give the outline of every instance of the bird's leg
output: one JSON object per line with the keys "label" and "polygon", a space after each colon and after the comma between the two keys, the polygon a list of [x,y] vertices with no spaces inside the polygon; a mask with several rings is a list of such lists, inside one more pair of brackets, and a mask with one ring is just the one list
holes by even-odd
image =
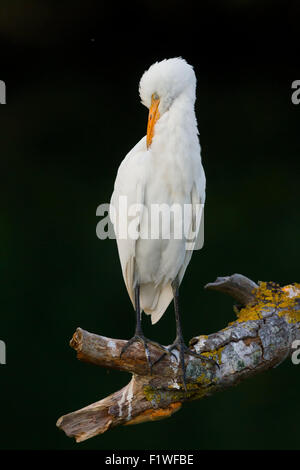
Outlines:
{"label": "bird's leg", "polygon": [[120,358],[125,352],[132,344],[136,342],[140,342],[144,345],[145,353],[150,370],[150,373],[152,373],[152,367],[153,365],[151,361],[149,349],[147,344],[151,344],[162,350],[167,354],[171,354],[170,353],[167,348],[163,346],[158,343],[148,339],[144,336],[141,323],[140,299],[140,287],[138,284],[135,288],[135,299],[136,321],[136,327],[134,336],[130,339],[128,341],[122,349],[120,354]]}
{"label": "bird's leg", "polygon": [[137,286],[135,288],[135,300],[136,320],[136,328],[135,335],[138,336],[143,336],[143,333],[141,324],[141,320],[140,301],[140,287],[138,283]]}
{"label": "bird's leg", "polygon": [[172,284],[173,295],[174,299],[174,306],[176,325],[176,337],[174,342],[171,348],[177,347],[179,351],[179,358],[182,371],[182,377],[185,390],[187,391],[186,382],[186,371],[184,353],[187,348],[184,342],[184,338],[183,337],[181,324],[179,310],[179,285],[177,277]]}
{"label": "bird's leg", "polygon": [[[179,309],[179,283],[177,278],[173,281],[172,286],[174,301],[174,305],[176,325],[176,337],[172,345],[168,347],[169,352],[176,348],[179,353],[179,361],[181,366],[182,372],[182,378],[185,391],[187,391],[186,380],[185,354],[191,355],[218,366],[218,364],[213,360],[195,352],[188,348],[185,344],[182,332],[180,316]],[[153,365],[160,361],[165,355],[164,353]]]}

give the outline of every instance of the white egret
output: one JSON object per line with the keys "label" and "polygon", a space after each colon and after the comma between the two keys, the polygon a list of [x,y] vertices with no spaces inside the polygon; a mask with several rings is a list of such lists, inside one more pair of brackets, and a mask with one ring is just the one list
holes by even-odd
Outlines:
{"label": "white egret", "polygon": [[[183,381],[185,386],[185,370],[184,353],[197,355],[184,344],[180,321],[178,300],[179,296],[179,287],[191,258],[192,250],[187,249],[187,241],[184,235],[179,239],[163,237],[162,228],[158,228],[159,237],[155,239],[141,236],[142,229],[149,223],[149,217],[145,216],[154,204],[166,204],[170,207],[175,204],[182,208],[186,204],[190,204],[193,209],[187,222],[190,228],[195,226],[196,205],[205,203],[205,174],[202,167],[196,117],[194,111],[196,80],[193,68],[183,58],[173,58],[153,64],[142,76],[139,87],[141,101],[149,110],[147,133],[127,155],[119,167],[110,206],[115,209],[112,218],[114,224],[119,254],[123,275],[127,290],[137,314],[135,335],[128,342],[121,354],[135,341],[143,342],[149,364],[152,368],[147,343],[154,343],[144,337],[141,325],[141,315],[142,311],[151,316],[152,323],[157,323],[174,297],[176,325],[176,338],[173,344],[167,348],[159,345],[164,351],[170,353],[175,347],[178,351],[183,373]],[[121,223],[135,221],[141,229],[138,237],[121,236],[117,226],[117,220]],[[131,213],[120,213],[120,201],[125,195],[128,207],[138,204],[141,209],[137,221]]]}

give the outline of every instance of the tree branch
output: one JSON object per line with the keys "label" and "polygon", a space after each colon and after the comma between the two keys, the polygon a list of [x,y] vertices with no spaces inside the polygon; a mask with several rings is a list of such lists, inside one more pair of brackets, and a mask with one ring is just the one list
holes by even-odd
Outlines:
{"label": "tree branch", "polygon": [[[133,374],[131,381],[124,388],[105,398],[84,408],[61,417],[57,422],[57,426],[65,432],[67,436],[75,438],[78,443],[121,424],[135,424],[147,421],[162,419],[170,416],[181,407],[184,402],[201,398],[234,385],[251,376],[278,365],[293,352],[293,341],[300,338],[300,285],[296,284],[281,288],[276,284],[262,282],[258,285],[241,275],[235,274],[228,277],[217,278],[216,282],[205,285],[207,289],[216,290],[231,295],[239,304],[239,308],[235,309],[237,320],[218,332],[210,335],[200,335],[190,341],[191,349],[217,362],[219,367],[195,357],[186,355],[186,369],[187,393],[183,387],[181,369],[176,358],[167,356],[154,366],[151,376],[143,347],[140,343],[134,343],[120,359],[120,353],[126,341],[108,338],[90,333],[80,328],[76,330],[70,343],[71,347],[76,350],[78,359],[95,365],[127,371]],[[155,346],[149,345],[151,357],[154,362],[162,353]]]}
{"label": "tree branch", "polygon": [[258,285],[246,277],[239,274],[235,274],[227,277],[218,277],[215,282],[206,284],[205,288],[208,289],[222,292],[229,295],[235,299],[240,305],[245,306],[251,303],[255,300],[255,296],[254,292]]}

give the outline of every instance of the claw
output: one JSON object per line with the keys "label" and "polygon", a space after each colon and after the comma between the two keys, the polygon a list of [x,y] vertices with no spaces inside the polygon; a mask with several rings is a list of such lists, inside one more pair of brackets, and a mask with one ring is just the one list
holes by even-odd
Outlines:
{"label": "claw", "polygon": [[209,363],[213,365],[218,367],[219,370],[220,368],[218,362],[213,359],[207,357],[202,354],[196,352],[191,350],[187,347],[185,348],[187,348],[186,352],[191,355]]}
{"label": "claw", "polygon": [[[185,392],[187,392],[186,375],[186,369],[184,356],[187,354],[196,357],[213,365],[219,368],[219,364],[214,360],[205,356],[195,352],[188,348],[182,340],[176,340],[172,345],[167,348],[169,353],[176,357],[172,350],[176,348],[179,353],[179,361],[181,365],[182,373],[182,379]],[[164,352],[152,365],[153,368],[155,364],[161,361],[161,360],[168,352]]]}
{"label": "claw", "polygon": [[153,363],[151,362],[150,353],[148,346],[148,344],[150,344],[154,346],[163,351],[164,351],[164,354],[171,354],[175,357],[175,354],[171,353],[166,347],[154,341],[148,339],[142,335],[141,334],[137,334],[130,339],[128,341],[122,349],[120,355],[120,359],[122,356],[131,345],[136,342],[140,342],[143,344],[147,361],[150,371],[150,375],[152,375],[152,369],[155,362]]}
{"label": "claw", "polygon": [[122,349],[120,355],[120,359],[122,356],[127,350],[130,346],[136,342],[140,342],[143,344],[147,361],[150,371],[151,375],[152,373],[152,369],[153,365],[150,358],[150,353],[148,347],[148,341],[144,336],[140,335],[136,335],[129,339]]}

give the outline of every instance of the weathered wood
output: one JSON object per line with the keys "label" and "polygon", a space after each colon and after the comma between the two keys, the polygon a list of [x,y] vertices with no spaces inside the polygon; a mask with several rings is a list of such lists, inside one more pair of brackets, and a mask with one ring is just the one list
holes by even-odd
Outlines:
{"label": "weathered wood", "polygon": [[[131,372],[133,376],[128,385],[111,395],[82,409],[63,416],[57,421],[57,426],[70,437],[74,437],[79,442],[104,432],[111,428],[121,424],[136,424],[147,421],[162,419],[170,416],[181,407],[184,402],[201,398],[234,385],[246,378],[278,365],[293,352],[292,345],[295,340],[300,338],[300,285],[293,285],[282,288],[272,283],[262,283],[258,285],[243,276],[236,274],[225,278],[220,278],[205,287],[229,294],[244,307],[237,312],[237,320],[218,332],[207,336],[203,335],[193,338],[190,342],[191,348],[206,357],[214,359],[218,363],[219,367],[195,357],[186,355],[186,370],[187,392],[183,388],[181,369],[176,358],[167,356],[154,366],[150,374],[143,346],[139,343],[133,344],[120,359],[120,353],[126,341],[108,338],[90,333],[80,328],[76,330],[70,343],[71,347],[76,350],[78,359],[97,365]],[[152,361],[161,356],[161,351],[154,346],[149,345]]]}
{"label": "weathered wood", "polygon": [[224,277],[218,277],[214,283],[208,283],[204,288],[207,289],[219,291],[229,295],[235,299],[241,306],[245,306],[249,304],[255,300],[255,291],[258,285],[246,277],[242,275],[238,274],[233,274],[235,275]]}

